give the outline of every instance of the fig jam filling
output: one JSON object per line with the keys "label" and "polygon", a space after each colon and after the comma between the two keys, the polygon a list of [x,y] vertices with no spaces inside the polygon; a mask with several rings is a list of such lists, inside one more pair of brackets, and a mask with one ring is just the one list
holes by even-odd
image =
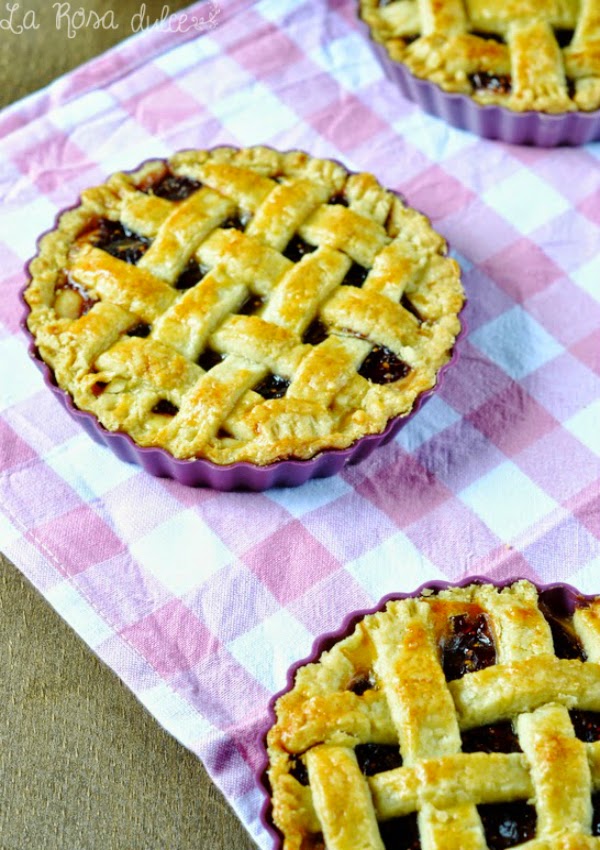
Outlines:
{"label": "fig jam filling", "polygon": [[251,293],[246,300],[245,300],[237,311],[237,314],[242,315],[252,315],[258,312],[264,304],[264,299],[257,295]]}
{"label": "fig jam filling", "polygon": [[223,229],[236,229],[243,232],[249,221],[249,216],[240,215],[232,216],[226,219],[220,226]]}
{"label": "fig jam filling", "polygon": [[309,781],[308,772],[303,762],[298,758],[291,758],[291,766],[289,772],[302,786],[309,786]]}
{"label": "fig jam filling", "polygon": [[332,196],[328,201],[328,205],[341,205],[347,207],[349,206],[349,202],[341,192]]}
{"label": "fig jam filling", "polygon": [[482,727],[466,730],[461,733],[462,743],[462,751],[466,753],[482,752],[489,753],[513,753],[522,751],[517,737],[510,722],[504,722]]}
{"label": "fig jam filling", "polygon": [[420,313],[404,292],[400,301],[401,306],[410,313],[422,324],[424,320]]}
{"label": "fig jam filling", "polygon": [[560,617],[548,608],[544,601],[540,601],[540,608],[551,630],[555,653],[558,658],[567,659],[575,659],[585,661],[587,657],[579,639],[573,627],[571,617]]}
{"label": "fig jam filling", "polygon": [[495,648],[485,613],[459,615],[450,618],[451,634],[442,642],[443,668],[447,682],[462,678],[465,674],[478,671],[495,664],[496,658]]}
{"label": "fig jam filling", "polygon": [[192,258],[175,283],[175,288],[178,290],[186,290],[191,288],[197,284],[207,273],[207,269],[199,264],[196,260]]}
{"label": "fig jam filling", "polygon": [[366,691],[374,689],[376,687],[376,683],[370,674],[362,674],[354,677],[348,686],[348,690],[361,697]]}
{"label": "fig jam filling", "polygon": [[290,384],[290,381],[280,376],[274,374],[270,374],[253,387],[254,392],[258,393],[266,399],[274,399],[284,397]]}
{"label": "fig jam filling", "polygon": [[285,257],[293,262],[298,262],[305,256],[315,251],[316,250],[315,246],[310,245],[298,236],[294,236],[288,244],[283,254]]}
{"label": "fig jam filling", "polygon": [[303,837],[300,850],[327,850],[322,832]]}
{"label": "fig jam filling", "polygon": [[171,201],[180,201],[188,198],[201,187],[201,183],[192,179],[174,175],[168,170],[165,175],[161,177],[156,181],[139,187],[141,190],[146,192]]}
{"label": "fig jam filling", "polygon": [[583,742],[590,743],[600,740],[600,714],[596,712],[585,711],[581,710],[571,710],[569,713],[576,737]]}
{"label": "fig jam filling", "polygon": [[375,345],[363,362],[358,372],[363,377],[375,384],[386,384],[391,383],[406,377],[410,371],[410,366],[398,357],[390,350],[384,346]]}
{"label": "fig jam filling", "polygon": [[162,399],[156,403],[152,409],[152,413],[168,416],[173,416],[177,414],[178,408],[166,399]]}
{"label": "fig jam filling", "polygon": [[97,227],[85,234],[88,242],[94,246],[129,264],[136,264],[147,250],[151,243],[150,239],[134,233],[119,222],[111,221],[107,219],[101,219],[98,223]]}
{"label": "fig jam filling", "polygon": [[591,832],[592,836],[600,836],[600,791],[592,795],[592,807],[593,811],[592,822],[592,827]]}
{"label": "fig jam filling", "polygon": [[328,332],[326,327],[319,319],[315,319],[309,326],[305,332],[302,338],[303,343],[315,346],[326,339],[328,336]]}
{"label": "fig jam filling", "polygon": [[492,850],[501,850],[519,845],[535,837],[537,821],[535,809],[526,803],[521,801],[510,803],[481,805],[477,807],[483,824],[487,845]]}
{"label": "fig jam filling", "polygon": [[379,823],[380,835],[386,850],[420,850],[421,846],[416,812],[407,816],[402,817]]}
{"label": "fig jam filling", "polygon": [[480,71],[469,75],[468,78],[475,91],[489,91],[497,94],[508,95],[512,89],[512,80],[510,75],[497,75],[488,73],[484,71]]}
{"label": "fig jam filling", "polygon": [[355,753],[361,772],[366,776],[371,776],[397,768],[402,766],[402,758],[400,754],[398,745],[390,745],[365,743],[367,744],[356,745]]}
{"label": "fig jam filling", "polygon": [[133,327],[127,331],[127,335],[133,337],[145,338],[148,337],[151,331],[151,326],[146,323],[140,322]]}
{"label": "fig jam filling", "polygon": [[197,362],[205,371],[209,371],[215,366],[222,362],[224,358],[223,355],[208,347],[200,356]]}
{"label": "fig jam filling", "polygon": [[342,285],[351,286],[358,288],[362,287],[368,275],[370,270],[365,268],[357,263],[353,263],[342,282]]}

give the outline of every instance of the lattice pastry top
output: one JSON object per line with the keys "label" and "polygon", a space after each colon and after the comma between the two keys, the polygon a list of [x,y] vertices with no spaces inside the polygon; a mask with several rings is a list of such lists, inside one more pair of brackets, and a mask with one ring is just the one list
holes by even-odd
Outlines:
{"label": "lattice pastry top", "polygon": [[532,585],[522,580],[501,591],[486,583],[388,603],[385,611],[365,617],[351,633],[317,661],[299,668],[293,688],[276,703],[277,721],[268,734],[269,769],[274,821],[284,837],[284,850],[477,850],[522,847],[532,850],[583,850],[600,847],[600,744],[600,600],[583,603],[571,614],[551,611]]}
{"label": "lattice pastry top", "polygon": [[420,393],[434,386],[439,368],[447,362],[460,327],[458,315],[464,301],[458,266],[425,218],[382,187],[370,173],[349,174],[341,165],[297,152],[281,153],[262,147],[241,150],[223,147],[209,151],[183,151],[168,161],[152,161],[134,173],[113,175],[105,185],[83,192],[81,206],[62,215],[58,228],[42,240],[37,258],[30,265],[32,280],[24,295],[31,309],[27,321],[41,356],[79,408],[93,412],[107,429],[127,432],[139,445],[163,447],[179,458],[205,457],[221,465],[243,460],[262,465],[286,457],[308,458],[327,448],[345,448],[367,433],[380,433],[391,418],[409,413]]}
{"label": "lattice pastry top", "polygon": [[597,0],[435,0],[360,0],[361,15],[370,28],[374,38],[385,45],[392,59],[402,62],[418,77],[429,79],[446,90],[470,95],[480,104],[497,104],[519,112],[531,110],[540,112],[559,113],[578,110],[589,111],[600,108],[600,5]]}

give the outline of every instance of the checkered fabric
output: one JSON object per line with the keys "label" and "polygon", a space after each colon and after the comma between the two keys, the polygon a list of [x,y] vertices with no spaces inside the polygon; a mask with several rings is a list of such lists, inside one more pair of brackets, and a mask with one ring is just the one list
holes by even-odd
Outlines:
{"label": "checkered fabric", "polygon": [[[288,665],[308,654],[315,635],[338,627],[347,612],[371,605],[386,592],[412,590],[425,580],[480,575],[570,582],[586,592],[600,592],[600,143],[581,149],[535,150],[481,140],[420,112],[386,80],[357,18],[355,0],[221,0],[212,29],[143,33],[0,115],[0,547],[166,728],[201,758],[261,847],[271,845],[258,817],[262,799],[254,774],[263,759],[256,738],[272,694],[283,686]],[[272,145],[339,159],[351,169],[368,170],[427,214],[449,240],[464,270],[469,333],[440,391],[390,444],[336,477],[262,494],[224,494],[153,478],[92,442],[64,412],[27,356],[18,293],[24,282],[23,262],[34,253],[35,239],[85,187],[103,181],[107,174],[184,147],[209,147],[219,143]],[[211,5],[199,2],[188,11],[202,17]]]}

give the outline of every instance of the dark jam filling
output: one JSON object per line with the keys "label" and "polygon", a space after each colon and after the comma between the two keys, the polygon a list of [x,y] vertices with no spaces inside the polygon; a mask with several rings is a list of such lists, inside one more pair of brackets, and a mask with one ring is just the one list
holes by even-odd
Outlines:
{"label": "dark jam filling", "polygon": [[401,306],[415,317],[421,325],[424,322],[423,318],[417,309],[404,292],[400,301]]}
{"label": "dark jam filling", "polygon": [[568,617],[560,618],[553,613],[542,600],[539,606],[551,630],[555,653],[558,658],[569,659],[586,660],[587,657],[579,639],[573,628],[572,619]]}
{"label": "dark jam filling", "polygon": [[236,229],[243,232],[248,222],[247,218],[243,218],[240,216],[231,216],[221,223],[220,227],[223,229]]}
{"label": "dark jam filling", "polygon": [[127,331],[127,335],[133,337],[145,338],[148,337],[151,331],[151,325],[142,322],[137,324],[129,330]]}
{"label": "dark jam filling", "polygon": [[485,614],[481,613],[476,615],[465,614],[451,617],[450,622],[452,631],[442,644],[443,660],[443,669],[447,681],[451,681],[461,678],[466,674],[476,672],[494,664],[496,659],[495,647]]}
{"label": "dark jam filling", "polygon": [[254,294],[250,294],[237,311],[237,314],[244,315],[251,315],[258,312],[264,304],[264,299],[259,296]]}
{"label": "dark jam filling", "polygon": [[136,264],[149,248],[152,240],[134,233],[120,223],[105,219],[101,219],[97,227],[88,235],[88,240],[92,245],[129,264]]}
{"label": "dark jam filling", "polygon": [[223,355],[208,347],[200,356],[197,362],[199,366],[206,371],[208,371],[220,363],[224,359]]}
{"label": "dark jam filling", "polygon": [[380,835],[386,850],[420,850],[421,846],[416,812],[407,816],[379,823]]}
{"label": "dark jam filling", "polygon": [[300,850],[327,850],[324,840],[324,837],[322,833],[316,833],[303,837]]}
{"label": "dark jam filling", "polygon": [[331,205],[339,205],[347,207],[349,206],[349,203],[345,196],[341,193],[339,193],[334,195],[329,199],[328,204]]}
{"label": "dark jam filling", "polygon": [[175,288],[178,290],[186,290],[191,288],[197,284],[207,273],[207,269],[199,264],[195,259],[190,259],[188,264],[179,277],[175,284]]}
{"label": "dark jam filling", "polygon": [[370,674],[361,674],[356,676],[355,676],[349,684],[347,689],[358,696],[362,696],[366,691],[374,689],[376,687],[376,683]]}
{"label": "dark jam filling", "polygon": [[402,758],[399,751],[398,745],[390,745],[366,743],[357,745],[355,749],[355,753],[361,772],[366,776],[373,776],[402,766]]}
{"label": "dark jam filling", "polygon": [[97,381],[91,388],[91,392],[95,397],[99,397],[104,392],[108,385],[108,382]]}
{"label": "dark jam filling", "polygon": [[377,384],[386,384],[391,383],[406,377],[410,371],[410,366],[404,361],[399,358],[390,350],[384,346],[375,345],[363,362],[359,370],[359,374],[371,382]]}
{"label": "dark jam filling", "polygon": [[505,44],[505,39],[498,33],[478,31],[473,31],[471,34],[476,37],[488,41],[494,41],[501,44]]}
{"label": "dark jam filling", "polygon": [[463,731],[461,735],[462,739],[462,751],[466,753],[482,752],[489,753],[513,753],[522,751],[517,737],[510,722],[505,722]]}
{"label": "dark jam filling", "polygon": [[370,271],[357,263],[353,263],[343,280],[341,285],[352,286],[358,288],[362,287]]}
{"label": "dark jam filling", "polygon": [[293,262],[298,262],[305,256],[315,251],[316,250],[315,246],[310,245],[298,236],[294,236],[288,244],[283,254],[285,257]]}
{"label": "dark jam filling", "polygon": [[270,374],[256,385],[253,388],[254,392],[258,393],[266,399],[274,399],[284,397],[291,382],[280,376],[274,374]]}
{"label": "dark jam filling", "polygon": [[522,801],[511,803],[483,805],[477,807],[483,824],[487,845],[492,850],[501,850],[519,845],[535,837],[537,820],[535,808]]}
{"label": "dark jam filling", "polygon": [[328,336],[328,332],[326,327],[320,320],[316,319],[309,325],[302,338],[303,343],[315,346],[326,339]]}
{"label": "dark jam filling", "polygon": [[510,75],[500,75],[490,74],[484,71],[480,71],[469,75],[468,78],[472,86],[475,91],[489,91],[497,94],[508,95],[512,89],[512,81]]}
{"label": "dark jam filling", "polygon": [[298,758],[292,758],[289,772],[302,786],[309,786],[309,781],[308,772],[303,762]]}
{"label": "dark jam filling", "polygon": [[577,738],[583,742],[590,743],[600,740],[600,713],[580,710],[573,710],[569,712],[574,731]]}
{"label": "dark jam filling", "polygon": [[162,399],[156,403],[152,409],[152,413],[168,416],[173,416],[177,414],[178,408],[166,399]]}
{"label": "dark jam filling", "polygon": [[143,190],[162,198],[172,201],[179,201],[187,199],[203,185],[199,182],[185,177],[173,175],[172,173],[168,172],[157,181],[145,187]]}
{"label": "dark jam filling", "polygon": [[574,30],[570,29],[559,29],[554,29],[554,34],[557,42],[560,48],[563,49],[567,47],[571,44],[574,34]]}

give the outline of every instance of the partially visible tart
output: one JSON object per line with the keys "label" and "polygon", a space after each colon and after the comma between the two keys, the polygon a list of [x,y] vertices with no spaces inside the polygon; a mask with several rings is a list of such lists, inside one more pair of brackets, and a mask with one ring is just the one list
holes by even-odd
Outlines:
{"label": "partially visible tart", "polygon": [[428,0],[359,0],[360,15],[369,27],[373,38],[384,46],[392,60],[402,63],[417,77],[429,80],[448,92],[465,94],[481,105],[499,105],[516,112],[533,111],[554,114],[595,111],[600,108],[600,14],[596,0],[509,0],[443,0],[433,3]]}
{"label": "partially visible tart", "polygon": [[140,446],[161,448],[177,459],[207,459],[221,466],[245,460],[260,466],[286,458],[307,459],[327,450],[348,447],[365,435],[381,433],[391,419],[408,415],[421,395],[435,385],[439,371],[448,361],[461,326],[458,316],[464,301],[458,264],[446,255],[446,244],[425,219],[367,173],[350,174],[340,164],[298,152],[282,153],[262,147],[245,149],[224,148],[180,152],[167,161],[150,161],[133,173],[115,173],[104,185],[84,191],[80,205],[60,216],[57,228],[43,238],[29,269],[31,280],[24,295],[30,310],[26,321],[40,356],[79,409],[93,413],[105,429],[126,433]]}
{"label": "partially visible tart", "polygon": [[326,652],[316,648],[312,659],[298,668],[288,690],[275,701],[273,725],[267,735],[268,781],[271,791],[270,818],[280,837],[275,846],[290,850],[500,850],[513,846],[530,850],[599,850],[600,838],[600,598],[584,598],[564,586],[540,590],[524,579],[501,588],[485,582],[432,590],[394,600],[325,641]]}

